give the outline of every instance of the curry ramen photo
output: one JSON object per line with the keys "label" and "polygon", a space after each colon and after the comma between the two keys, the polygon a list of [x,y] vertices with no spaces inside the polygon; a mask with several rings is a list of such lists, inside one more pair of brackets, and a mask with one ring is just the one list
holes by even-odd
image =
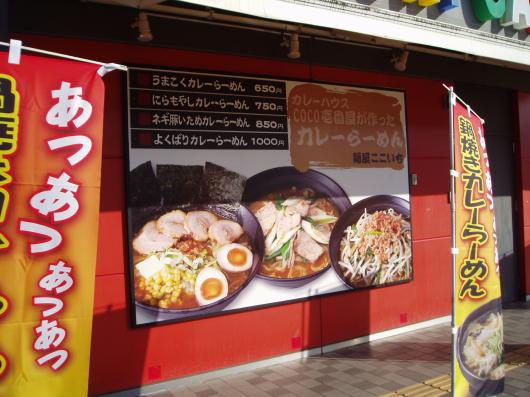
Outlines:
{"label": "curry ramen photo", "polygon": [[248,179],[243,196],[243,200],[257,219],[263,232],[265,248],[264,258],[258,276],[282,286],[297,287],[317,277],[330,268],[329,245],[331,233],[340,215],[352,205],[347,195],[337,183],[326,175],[314,170],[301,172],[293,167],[280,167],[266,170]]}
{"label": "curry ramen photo", "polygon": [[191,309],[216,303],[239,290],[249,281],[255,261],[251,240],[239,223],[225,218],[212,211],[204,210],[189,210],[175,209],[162,214],[157,218],[147,222],[135,236],[132,242],[134,253],[134,269],[135,297],[138,302],[146,306],[160,309],[179,310]]}
{"label": "curry ramen photo", "polygon": [[270,277],[282,279],[305,277],[321,271],[329,266],[328,245],[332,229],[338,218],[338,210],[328,198],[320,197],[310,188],[301,189],[293,187],[282,191],[274,192],[251,204],[250,208],[257,218],[261,226],[265,239],[265,256],[259,274]]}
{"label": "curry ramen photo", "polygon": [[381,195],[372,197],[360,201],[344,214],[332,236],[332,257],[335,269],[346,284],[353,288],[383,285],[408,280],[412,277],[412,247],[411,228],[408,202],[397,197]]}

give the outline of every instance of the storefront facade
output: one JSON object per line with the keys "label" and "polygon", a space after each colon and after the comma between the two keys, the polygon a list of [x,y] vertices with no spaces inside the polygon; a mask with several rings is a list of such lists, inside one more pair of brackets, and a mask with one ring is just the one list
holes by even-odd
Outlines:
{"label": "storefront facade", "polygon": [[[454,50],[410,51],[405,71],[397,72],[391,60],[402,47],[365,36],[362,42],[300,33],[300,59],[287,59],[287,48],[280,46],[284,32],[264,26],[230,23],[177,14],[169,18],[149,16],[153,41],[140,44],[136,39],[138,31],[130,26],[137,16],[137,10],[108,4],[57,2],[44,5],[16,1],[3,6],[9,15],[7,36],[22,40],[25,45],[82,57],[140,67],[232,75],[274,80],[310,82],[402,92],[405,99],[414,276],[410,282],[387,287],[329,294],[292,302],[168,324],[133,328],[127,232],[126,181],[128,162],[125,74],[117,71],[106,77],[101,201],[89,389],[91,395],[105,394],[304,351],[315,353],[363,337],[409,325],[444,319],[451,313],[451,224],[449,198],[449,121],[446,91],[441,84],[454,85],[456,92],[486,119],[486,139],[490,156],[496,209],[503,294],[505,302],[528,299],[530,292],[530,84],[528,64],[517,63],[516,54],[507,67],[495,62],[481,63]],[[515,34],[528,55],[529,35],[521,30]],[[204,12],[205,8],[198,6],[189,9]]]}

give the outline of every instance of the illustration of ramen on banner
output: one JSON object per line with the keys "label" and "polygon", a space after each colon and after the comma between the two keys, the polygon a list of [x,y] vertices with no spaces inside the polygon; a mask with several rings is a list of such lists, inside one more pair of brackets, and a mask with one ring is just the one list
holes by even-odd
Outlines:
{"label": "illustration of ramen on banner", "polygon": [[227,75],[130,67],[128,75],[130,125],[129,130],[128,220],[134,325],[183,320],[273,304],[279,304],[319,294],[327,294],[352,289],[391,285],[412,280],[411,234],[404,96],[402,92]]}

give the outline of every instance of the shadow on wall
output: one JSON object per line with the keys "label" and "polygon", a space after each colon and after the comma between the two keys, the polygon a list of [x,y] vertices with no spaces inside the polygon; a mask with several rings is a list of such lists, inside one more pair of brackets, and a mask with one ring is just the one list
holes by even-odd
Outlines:
{"label": "shadow on wall", "polygon": [[134,385],[140,385],[150,378],[154,381],[161,379],[160,368],[154,367],[143,368],[148,348],[150,330],[148,328],[133,330],[133,336],[127,327],[130,323],[129,313],[126,308],[118,309],[109,305],[105,307],[96,307],[94,312],[92,332],[93,332],[91,357],[90,364],[89,395],[93,396],[128,389]]}
{"label": "shadow on wall", "polygon": [[[255,360],[256,355],[262,359],[306,350],[310,356],[322,356],[324,327],[341,328],[340,332],[324,336],[331,341],[339,337],[349,339],[353,328],[361,335],[370,334],[370,323],[368,315],[369,293],[365,292],[359,293],[354,305],[348,304],[348,294],[342,295],[343,303],[339,297],[313,298],[304,302],[273,307],[185,322],[175,324],[157,325],[130,329],[130,313],[127,307],[118,308],[111,305],[104,307],[95,307],[94,313],[89,396],[133,397],[139,394],[131,389],[154,384],[160,382],[222,369]],[[126,294],[122,287],[117,293]],[[95,291],[101,296],[101,287]],[[323,315],[323,305],[328,307]],[[288,332],[292,337],[286,338]]]}

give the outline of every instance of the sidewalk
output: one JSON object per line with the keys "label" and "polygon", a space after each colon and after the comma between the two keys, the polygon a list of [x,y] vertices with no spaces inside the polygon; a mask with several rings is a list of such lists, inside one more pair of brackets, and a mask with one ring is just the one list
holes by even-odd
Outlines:
{"label": "sidewalk", "polygon": [[[360,397],[384,396],[389,397],[405,396],[412,397],[449,396],[451,356],[450,325],[446,324],[404,334],[304,359],[210,380],[200,384],[183,386],[160,392],[141,395],[152,397],[345,397],[351,396]],[[530,397],[530,303],[507,306],[504,313],[506,379],[504,396]]]}

